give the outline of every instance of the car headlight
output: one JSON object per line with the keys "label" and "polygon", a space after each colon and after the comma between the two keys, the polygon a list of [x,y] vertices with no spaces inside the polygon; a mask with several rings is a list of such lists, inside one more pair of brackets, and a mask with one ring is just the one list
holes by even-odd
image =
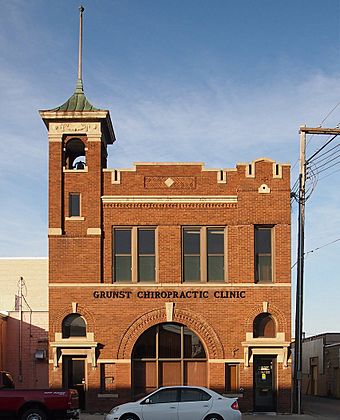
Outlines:
{"label": "car headlight", "polygon": [[110,412],[110,414],[112,414],[116,412],[120,409],[120,406],[117,406],[113,408]]}

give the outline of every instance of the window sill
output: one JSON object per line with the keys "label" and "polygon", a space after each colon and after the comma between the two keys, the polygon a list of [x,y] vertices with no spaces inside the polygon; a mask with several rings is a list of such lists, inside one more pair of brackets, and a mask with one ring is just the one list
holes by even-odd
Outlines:
{"label": "window sill", "polygon": [[84,221],[85,219],[85,217],[79,216],[73,216],[69,217],[65,217],[65,220],[70,221]]}
{"label": "window sill", "polygon": [[87,173],[88,171],[88,167],[86,167],[83,169],[66,169],[64,166],[63,171],[65,173]]}
{"label": "window sill", "polygon": [[96,396],[99,398],[105,398],[116,399],[120,396],[116,393],[101,393]]}
{"label": "window sill", "polygon": [[266,280],[268,281],[259,281],[255,282],[255,285],[269,285],[275,283],[271,280]]}

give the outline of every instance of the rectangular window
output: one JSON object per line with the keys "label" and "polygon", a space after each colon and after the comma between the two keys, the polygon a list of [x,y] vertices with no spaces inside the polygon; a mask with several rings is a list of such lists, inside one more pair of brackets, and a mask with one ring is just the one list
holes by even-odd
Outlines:
{"label": "rectangular window", "polygon": [[239,364],[233,363],[226,363],[225,366],[225,392],[228,393],[239,393]]}
{"label": "rectangular window", "polygon": [[184,281],[191,282],[195,282],[200,281],[201,274],[200,271],[200,228],[185,228],[183,231],[183,254],[184,276]]}
{"label": "rectangular window", "polygon": [[255,282],[272,282],[272,228],[263,226],[256,226],[255,229]]}
{"label": "rectangular window", "polygon": [[225,228],[221,227],[189,227],[183,229],[183,282],[223,282],[225,279]]}
{"label": "rectangular window", "polygon": [[138,280],[141,282],[153,282],[155,279],[155,231],[150,229],[138,229]]}
{"label": "rectangular window", "polygon": [[156,277],[155,270],[156,270],[155,239],[155,228],[141,228],[133,227],[131,228],[114,228],[113,233],[113,271],[114,281],[119,282],[154,282]]}
{"label": "rectangular window", "polygon": [[224,228],[208,228],[207,231],[207,281],[224,281]]}
{"label": "rectangular window", "polygon": [[69,193],[69,217],[79,217],[80,215],[80,193]]}
{"label": "rectangular window", "polygon": [[114,257],[115,277],[115,281],[120,282],[130,282],[132,277],[132,269],[131,246],[131,229],[114,229]]}
{"label": "rectangular window", "polygon": [[116,367],[114,363],[104,363],[100,364],[100,369],[101,389],[101,393],[115,393],[116,391],[116,383],[115,379],[116,373]]}

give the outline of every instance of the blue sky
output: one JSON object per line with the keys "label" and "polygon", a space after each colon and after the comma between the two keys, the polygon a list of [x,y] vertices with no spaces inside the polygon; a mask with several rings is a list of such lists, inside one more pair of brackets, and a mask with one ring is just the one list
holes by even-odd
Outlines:
{"label": "blue sky", "polygon": [[[97,107],[109,109],[118,140],[110,149],[109,167],[126,168],[138,161],[199,161],[212,168],[234,167],[237,162],[245,162],[264,156],[292,164],[292,185],[297,177],[299,145],[299,125],[318,126],[330,114],[322,125],[334,128],[340,121],[340,8],[338,0],[233,0],[88,0],[84,3],[84,54],[83,77],[87,97]],[[38,113],[38,109],[48,109],[61,104],[73,93],[77,76],[78,0],[12,0],[8,2],[2,0],[0,20],[0,88],[1,135],[0,140],[0,183],[1,205],[0,256],[47,256],[47,133]],[[308,335],[329,331],[339,331],[339,271],[336,264],[340,254],[340,240],[308,254],[306,259],[305,308],[304,329]],[[306,251],[310,251],[340,238],[340,171],[324,179],[322,174],[307,205]],[[292,208],[293,264],[296,258],[295,243],[297,208],[295,203]],[[324,143],[325,137],[315,136],[309,141],[308,150],[310,154]]]}

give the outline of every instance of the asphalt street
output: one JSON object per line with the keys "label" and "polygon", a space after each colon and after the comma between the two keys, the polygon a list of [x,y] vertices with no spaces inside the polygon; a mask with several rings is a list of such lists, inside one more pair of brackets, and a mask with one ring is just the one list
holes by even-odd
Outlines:
{"label": "asphalt street", "polygon": [[[308,396],[303,398],[303,408],[304,414],[300,415],[278,414],[265,414],[263,413],[243,414],[241,419],[248,420],[267,420],[271,418],[278,420],[295,420],[330,419],[336,419],[340,420],[340,399],[313,397]],[[81,420],[104,420],[105,416],[104,414],[92,414],[82,413],[80,419]]]}

